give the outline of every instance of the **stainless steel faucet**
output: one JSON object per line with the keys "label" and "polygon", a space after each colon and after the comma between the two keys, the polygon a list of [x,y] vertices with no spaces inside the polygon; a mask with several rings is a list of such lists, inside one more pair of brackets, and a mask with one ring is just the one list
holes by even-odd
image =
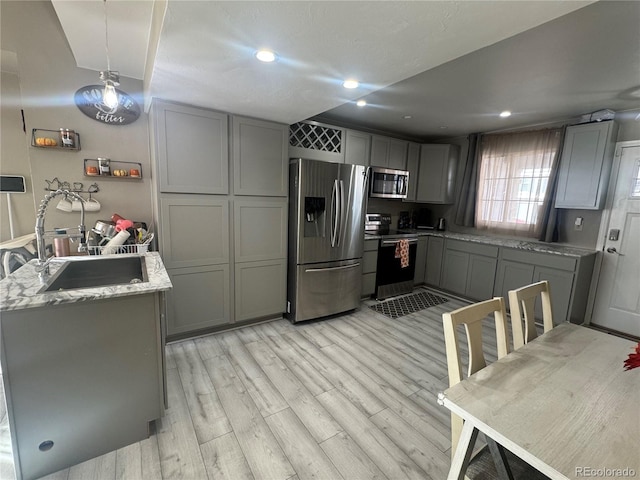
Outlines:
{"label": "stainless steel faucet", "polygon": [[80,201],[81,213],[80,225],[78,226],[80,239],[80,245],[78,249],[79,252],[87,251],[86,237],[84,200],[78,193],[67,190],[58,189],[46,195],[40,205],[37,214],[35,227],[38,255],[38,260],[36,266],[40,279],[44,280],[49,273],[49,263],[51,259],[47,259],[45,241],[45,233],[44,223],[46,210],[50,201],[56,197],[62,195],[76,199]]}

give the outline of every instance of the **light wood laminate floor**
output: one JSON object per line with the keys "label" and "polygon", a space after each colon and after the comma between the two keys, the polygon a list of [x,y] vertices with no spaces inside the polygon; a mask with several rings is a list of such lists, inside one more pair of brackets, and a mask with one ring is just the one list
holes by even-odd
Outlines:
{"label": "light wood laminate floor", "polygon": [[[445,479],[450,463],[449,411],[435,403],[437,394],[448,386],[441,313],[463,306],[466,302],[452,299],[443,304],[392,320],[365,307],[345,316],[294,325],[284,319],[171,344],[166,348],[169,407],[150,438],[45,477],[49,479],[292,479]],[[1,411],[0,431],[0,479],[15,479],[5,410]],[[487,356],[495,359],[495,338]],[[493,330],[492,322],[486,321],[487,328]]]}

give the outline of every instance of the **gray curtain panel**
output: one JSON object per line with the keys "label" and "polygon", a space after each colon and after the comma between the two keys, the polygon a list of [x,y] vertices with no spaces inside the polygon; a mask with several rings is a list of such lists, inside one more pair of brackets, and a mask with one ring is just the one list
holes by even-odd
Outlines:
{"label": "gray curtain panel", "polygon": [[541,220],[542,228],[538,240],[546,242],[558,242],[557,210],[554,206],[555,204],[560,158],[562,153],[566,130],[566,126],[561,128],[561,138],[560,143],[556,152],[556,157],[553,163],[553,167],[549,177],[548,188],[545,198],[542,211],[543,215]]}
{"label": "gray curtain panel", "polygon": [[468,227],[475,227],[475,218],[478,176],[478,171],[480,163],[480,148],[482,135],[478,133],[469,135],[468,140],[469,144],[468,153],[464,169],[462,185],[457,203],[454,221],[457,225]]}

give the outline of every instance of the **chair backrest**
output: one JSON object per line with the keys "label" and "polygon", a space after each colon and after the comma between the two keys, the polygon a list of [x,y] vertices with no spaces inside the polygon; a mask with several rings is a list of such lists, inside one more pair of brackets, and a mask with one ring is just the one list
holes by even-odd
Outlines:
{"label": "chair backrest", "polygon": [[462,380],[462,366],[460,358],[460,351],[456,329],[457,325],[464,324],[467,336],[469,358],[468,371],[469,376],[486,366],[482,345],[482,321],[493,312],[495,320],[498,358],[505,356],[508,352],[507,330],[505,305],[503,297],[495,297],[495,298],[469,305],[447,313],[443,313],[443,321],[448,369],[449,375],[449,385],[453,386]]}
{"label": "chair backrest", "polygon": [[[464,324],[467,338],[469,360],[468,365],[468,372],[469,376],[486,366],[482,345],[482,322],[489,314],[494,313],[497,345],[497,354],[499,359],[508,354],[508,347],[505,303],[503,297],[497,297],[492,299],[473,304],[448,313],[443,313],[443,322],[449,378],[449,385],[453,386],[462,380],[462,366],[460,356],[460,348],[456,330],[458,325]],[[452,456],[457,446],[462,428],[463,420],[452,412],[451,421]]]}
{"label": "chair backrest", "polygon": [[[539,295],[541,299],[544,330],[545,333],[553,328],[553,323],[551,303],[549,282],[545,280],[516,289],[508,291],[513,339],[513,345],[515,350],[537,337],[537,332],[535,324],[534,308],[536,299]],[[523,330],[523,319],[524,321],[524,333]]]}

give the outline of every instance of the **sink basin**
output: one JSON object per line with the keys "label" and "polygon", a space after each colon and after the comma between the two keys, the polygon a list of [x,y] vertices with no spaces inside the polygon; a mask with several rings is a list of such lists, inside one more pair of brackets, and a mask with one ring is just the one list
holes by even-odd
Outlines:
{"label": "sink basin", "polygon": [[148,281],[144,257],[140,256],[135,257],[99,258],[99,259],[67,261],[49,280],[38,293],[66,290],[118,285],[139,283]]}

